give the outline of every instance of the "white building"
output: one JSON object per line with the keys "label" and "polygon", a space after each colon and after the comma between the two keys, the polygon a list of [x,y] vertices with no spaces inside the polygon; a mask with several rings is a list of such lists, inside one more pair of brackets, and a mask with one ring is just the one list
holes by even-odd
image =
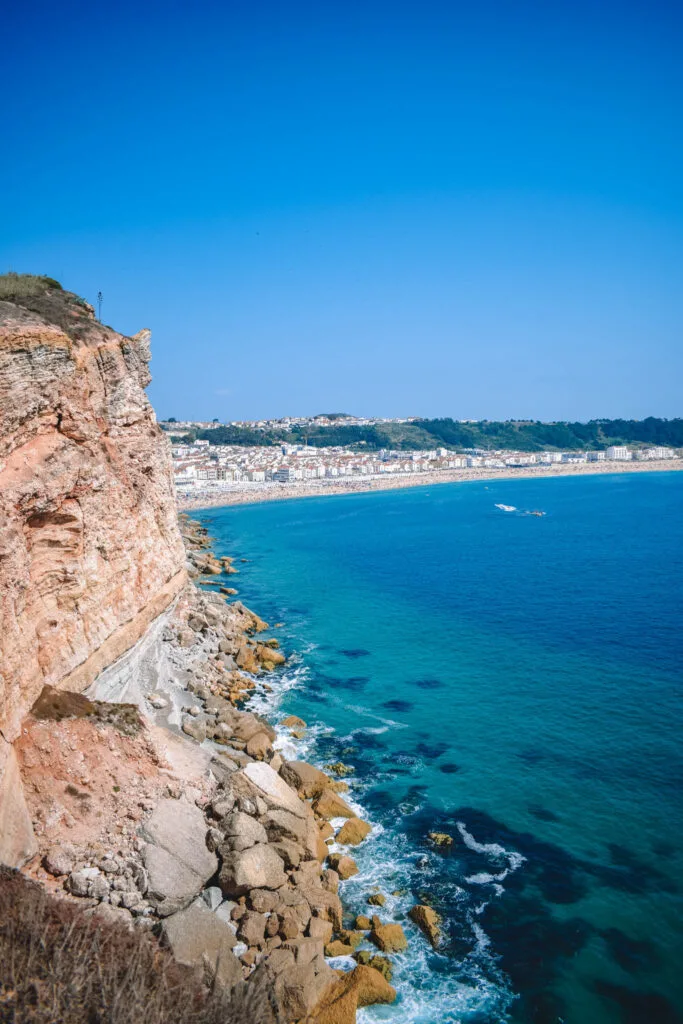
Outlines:
{"label": "white building", "polygon": [[296,472],[290,467],[282,467],[273,473],[273,480],[283,483],[293,482],[296,478]]}
{"label": "white building", "polygon": [[665,447],[658,446],[647,449],[644,449],[639,455],[640,458],[649,459],[667,459],[674,458],[675,454],[673,449]]}
{"label": "white building", "polygon": [[606,452],[607,459],[617,461],[627,461],[632,459],[632,452],[625,446],[610,446]]}
{"label": "white building", "polygon": [[598,451],[596,452],[589,452],[587,455],[587,461],[591,462],[605,461],[605,451]]}

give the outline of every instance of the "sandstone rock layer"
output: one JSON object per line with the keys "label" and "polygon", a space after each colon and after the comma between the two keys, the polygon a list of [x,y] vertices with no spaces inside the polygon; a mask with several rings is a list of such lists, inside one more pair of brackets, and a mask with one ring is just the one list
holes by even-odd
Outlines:
{"label": "sandstone rock layer", "polygon": [[81,690],[141,637],[152,620],[168,606],[185,582],[184,553],[177,525],[168,447],[143,389],[149,384],[149,331],[127,338],[96,322],[89,307],[70,293],[49,289],[21,305],[0,301],[0,731],[7,741],[15,740],[20,722],[46,684]]}

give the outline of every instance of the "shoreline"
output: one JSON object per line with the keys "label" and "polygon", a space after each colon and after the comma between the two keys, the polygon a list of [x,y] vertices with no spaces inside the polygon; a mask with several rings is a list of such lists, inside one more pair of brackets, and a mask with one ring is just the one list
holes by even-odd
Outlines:
{"label": "shoreline", "polygon": [[[241,768],[251,786],[241,795],[257,799],[255,811],[245,807],[243,814],[259,814],[259,798],[272,808],[270,825],[265,819],[267,843],[282,861],[289,880],[284,912],[280,903],[271,908],[272,886],[267,879],[247,892],[245,921],[264,916],[265,943],[240,958],[251,967],[263,963],[273,979],[276,996],[287,1011],[285,1020],[302,1019],[320,1024],[336,1023],[339,1005],[344,1004],[344,1020],[355,1021],[357,1008],[394,1003],[398,993],[391,983],[396,965],[391,954],[403,952],[418,938],[434,945],[440,935],[438,914],[426,926],[411,918],[408,938],[401,923],[371,902],[375,888],[369,887],[365,911],[353,910],[343,885],[358,872],[357,849],[376,832],[346,776],[355,772],[343,763],[324,765],[308,753],[312,737],[307,723],[296,715],[283,713],[280,703],[288,688],[281,686],[290,664],[274,636],[261,640],[259,634],[276,632],[283,622],[270,626],[238,598],[238,591],[223,584],[231,582],[236,554],[219,555],[218,542],[200,518],[180,513],[181,530],[190,562],[196,571],[189,586],[204,607],[235,609],[250,622],[242,631],[235,660],[242,676],[230,698],[234,717],[244,724],[251,720],[257,730],[243,745],[238,741],[248,733],[233,729],[232,746],[218,746],[218,759],[247,757]],[[284,924],[274,937],[268,926],[269,917],[300,913],[303,900],[310,905],[309,924],[296,921],[297,935],[288,935]],[[220,705],[220,697],[207,697],[206,688],[195,683],[186,687],[206,710]],[[287,811],[301,815],[301,807],[309,823],[308,835],[303,839]],[[286,974],[293,967],[309,973],[303,986],[300,974],[289,983]],[[222,787],[239,789],[239,771],[232,773]],[[182,731],[192,736],[197,718],[186,721]],[[299,812],[291,805],[292,798],[300,804]],[[282,787],[291,794],[283,801]],[[245,959],[255,952],[255,962]],[[284,809],[285,819],[276,818]]]}
{"label": "shoreline", "polygon": [[546,479],[552,477],[606,474],[617,475],[639,472],[658,472],[683,471],[683,458],[653,462],[619,463],[592,463],[573,465],[530,466],[518,469],[510,468],[497,470],[481,468],[453,470],[416,474],[414,478],[405,474],[383,477],[375,477],[364,481],[358,478],[343,481],[327,480],[289,484],[268,483],[240,484],[219,494],[209,492],[190,498],[177,497],[178,510],[186,512],[212,508],[304,498],[363,493],[457,483],[511,479]]}

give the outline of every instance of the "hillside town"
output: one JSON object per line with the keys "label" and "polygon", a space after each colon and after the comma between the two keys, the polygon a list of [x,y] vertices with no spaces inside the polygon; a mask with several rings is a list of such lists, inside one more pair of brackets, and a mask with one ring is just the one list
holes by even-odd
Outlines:
{"label": "hillside town", "polygon": [[233,490],[276,488],[283,485],[305,485],[317,482],[340,483],[355,480],[359,483],[401,477],[405,479],[419,475],[451,474],[458,470],[514,471],[532,467],[537,469],[607,462],[618,464],[635,461],[646,462],[670,460],[678,457],[676,450],[662,446],[634,448],[627,446],[611,446],[602,451],[541,452],[472,450],[456,452],[441,447],[430,450],[408,452],[396,450],[365,451],[342,447],[315,447],[304,444],[283,444],[268,446],[215,445],[206,440],[195,440],[190,443],[172,443],[173,473],[179,499],[219,494]]}

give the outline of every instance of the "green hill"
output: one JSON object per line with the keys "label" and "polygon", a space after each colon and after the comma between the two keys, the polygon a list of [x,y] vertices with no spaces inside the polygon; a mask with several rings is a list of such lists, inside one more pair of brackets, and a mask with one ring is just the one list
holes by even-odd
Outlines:
{"label": "green hill", "polygon": [[614,444],[646,445],[662,445],[676,448],[683,447],[683,419],[665,419],[649,417],[644,420],[594,420],[587,423],[573,422],[543,423],[539,421],[494,421],[462,422],[450,418],[426,419],[408,423],[390,423],[373,426],[360,426],[338,422],[328,427],[308,426],[267,432],[226,426],[198,432],[197,437],[213,444],[254,445],[269,445],[283,443],[307,443],[315,447],[347,446],[359,449],[374,450],[389,448],[408,451],[441,447],[457,451],[466,449],[539,451],[546,450],[599,450]]}

